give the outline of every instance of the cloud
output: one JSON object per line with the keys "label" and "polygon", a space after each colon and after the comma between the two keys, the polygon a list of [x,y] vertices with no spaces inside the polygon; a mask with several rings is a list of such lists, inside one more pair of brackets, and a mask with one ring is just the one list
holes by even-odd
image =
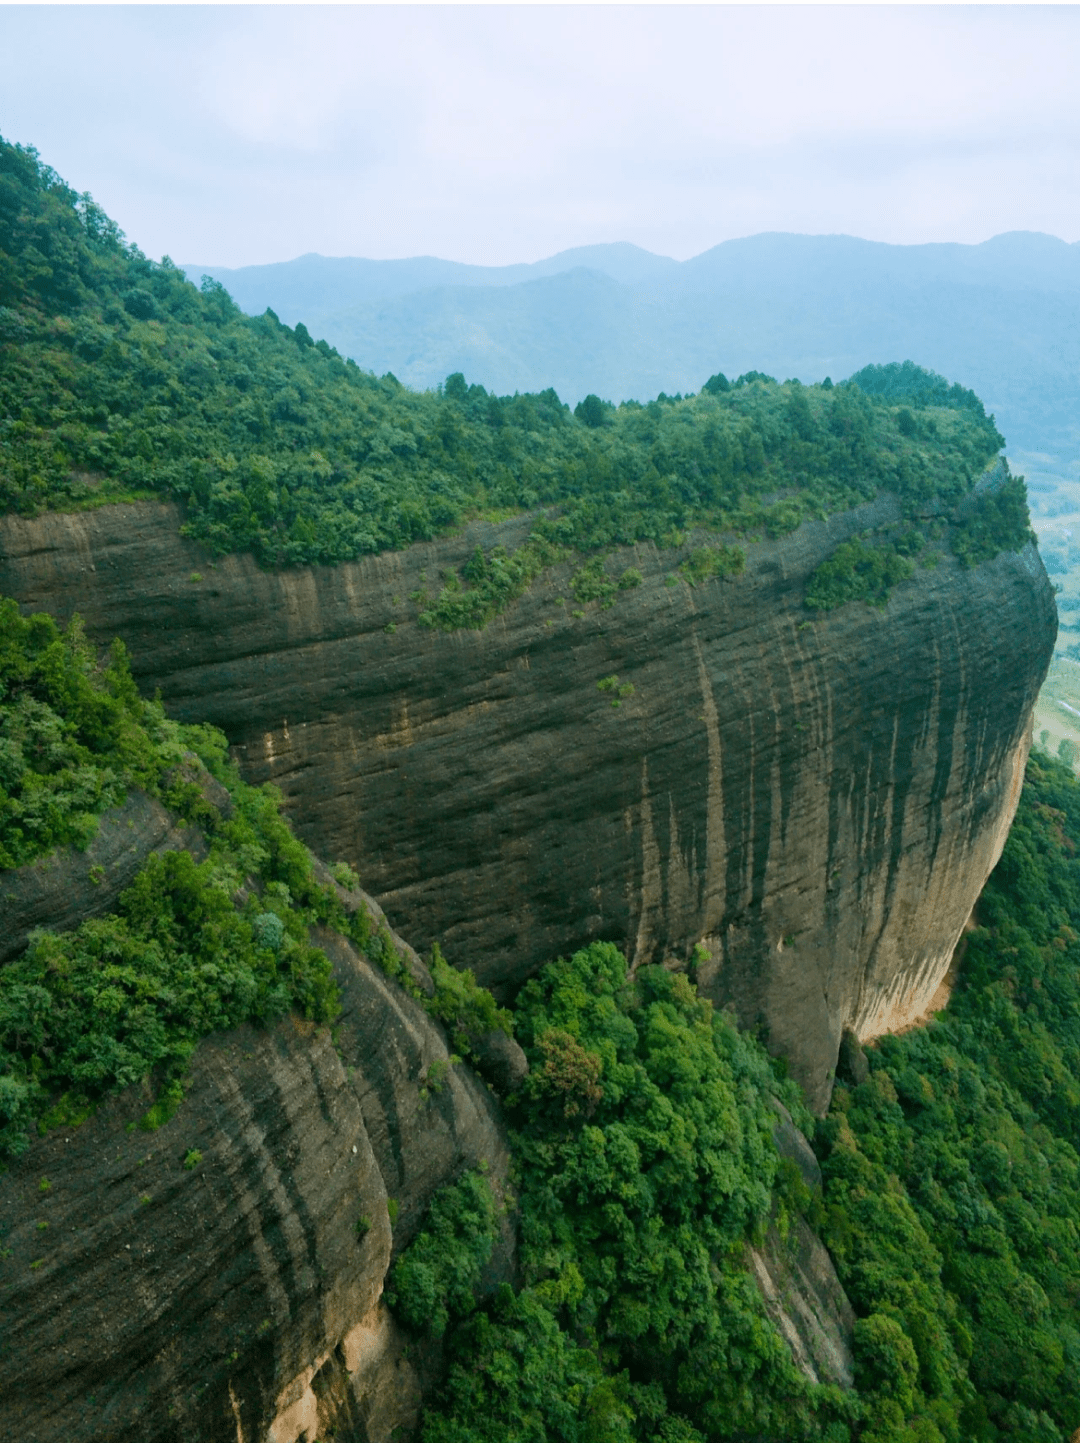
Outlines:
{"label": "cloud", "polygon": [[1071,7],[229,7],[0,7],[0,47],[19,61],[7,67],[0,122],[4,136],[32,143],[78,189],[89,189],[148,252],[225,265],[279,259],[305,251],[386,256],[433,253],[488,263],[532,258],[591,240],[627,239],[679,257],[756,230],[845,231],[884,240],[979,239],[1008,228],[1046,229],[1069,240],[1080,238],[1080,99],[1074,82],[1080,45],[1080,15]]}

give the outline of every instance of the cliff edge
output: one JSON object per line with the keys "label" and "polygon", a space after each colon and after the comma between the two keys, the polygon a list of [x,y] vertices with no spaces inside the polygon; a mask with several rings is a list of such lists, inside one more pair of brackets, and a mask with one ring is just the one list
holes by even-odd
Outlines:
{"label": "cliff edge", "polygon": [[841,1036],[847,1027],[864,1041],[920,1016],[935,993],[978,892],[999,854],[1020,792],[1032,707],[1050,659],[1057,622],[1053,594],[1034,545],[966,569],[947,553],[899,586],[881,609],[855,603],[821,614],[803,605],[808,577],[842,542],[897,519],[898,503],[884,494],[866,505],[750,546],[744,575],[689,584],[674,554],[645,542],[614,553],[613,567],[637,567],[644,581],[610,605],[574,599],[569,565],[555,566],[482,631],[443,632],[421,626],[412,598],[475,551],[520,542],[530,520],[470,524],[454,536],[340,566],[265,573],[243,554],[216,561],[180,537],[176,508],[155,502],[0,521],[0,591],[63,618],[78,610],[94,640],[125,639],[141,687],[158,688],[173,716],[211,721],[226,731],[248,780],[281,786],[297,832],[313,850],[350,861],[396,924],[423,950],[435,941],[486,985],[507,995],[544,961],[593,939],[616,939],[634,962],[669,959],[695,968],[701,991],[765,1034],[821,1111],[827,1104]]}

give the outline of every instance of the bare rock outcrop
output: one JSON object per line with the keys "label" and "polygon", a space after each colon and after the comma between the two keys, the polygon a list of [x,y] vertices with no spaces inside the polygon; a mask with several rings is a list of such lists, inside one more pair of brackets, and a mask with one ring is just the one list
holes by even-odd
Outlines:
{"label": "bare rock outcrop", "polygon": [[[434,1190],[468,1167],[484,1164],[501,1193],[509,1159],[492,1097],[467,1069],[450,1065],[444,1038],[422,1009],[339,938],[325,932],[317,939],[331,951],[345,1005],[331,1032],[288,1017],[268,1032],[245,1027],[204,1041],[194,1057],[187,1096],[174,1117],[155,1133],[139,1129],[151,1095],[134,1087],[112,1098],[82,1127],[54,1130],[14,1163],[0,1182],[0,1323],[5,1431],[26,1443],[235,1443],[294,1443],[332,1435],[352,1443],[388,1443],[396,1428],[411,1432],[420,1406],[420,1382],[403,1337],[380,1299],[391,1257],[411,1239]],[[509,1236],[494,1261],[492,1283],[513,1276]],[[447,1073],[438,1093],[423,1084],[436,1061]]]}
{"label": "bare rock outcrop", "polygon": [[[972,904],[1001,849],[1020,790],[1032,707],[1050,658],[1057,621],[1052,591],[1034,545],[966,571],[948,554],[901,586],[880,611],[857,603],[817,616],[802,604],[808,575],[844,540],[897,517],[897,503],[883,495],[861,508],[750,546],[744,576],[692,586],[672,574],[679,556],[642,544],[612,558],[613,573],[632,563],[645,579],[607,609],[573,600],[568,564],[547,574],[482,632],[443,633],[420,626],[412,597],[467,560],[476,545],[517,544],[530,522],[474,523],[458,535],[338,567],[262,573],[248,556],[230,556],[212,564],[180,536],[176,508],[155,503],[0,522],[0,592],[62,617],[79,610],[95,640],[124,637],[141,684],[160,688],[172,714],[221,725],[250,779],[281,786],[298,832],[315,851],[353,864],[387,912],[423,950],[435,941],[494,990],[510,993],[546,959],[597,938],[625,943],[631,960],[695,957],[702,991],[769,1036],[817,1108],[826,1107],[843,1029],[864,1041],[920,1015],[935,993]],[[616,675],[623,695],[596,685]]]}
{"label": "bare rock outcrop", "polygon": [[856,1316],[837,1276],[830,1254],[802,1217],[793,1218],[784,1236],[773,1221],[761,1246],[748,1249],[751,1273],[764,1300],[766,1311],[790,1350],[795,1363],[810,1381],[852,1388],[854,1381],[854,1359],[851,1344]]}

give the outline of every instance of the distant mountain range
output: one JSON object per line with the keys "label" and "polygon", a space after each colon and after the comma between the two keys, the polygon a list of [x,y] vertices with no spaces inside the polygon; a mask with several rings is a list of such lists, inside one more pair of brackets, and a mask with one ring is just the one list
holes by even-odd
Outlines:
{"label": "distant mountain range", "polygon": [[209,265],[184,267],[193,280],[210,273],[251,314],[271,307],[288,325],[301,321],[362,366],[420,389],[434,386],[455,370],[501,394],[552,387],[572,404],[591,391],[614,401],[696,390],[718,369],[733,377],[752,368],[783,378],[840,380],[870,362],[911,359],[977,391],[1013,447],[1066,459],[1080,446],[1080,247],[1039,233],[1014,232],[978,244],[887,245],[844,236],[765,234],[726,242],[682,263],[624,243],[576,248],[532,264],[485,268],[427,257],[392,261],[306,256],[279,264],[228,269]]}

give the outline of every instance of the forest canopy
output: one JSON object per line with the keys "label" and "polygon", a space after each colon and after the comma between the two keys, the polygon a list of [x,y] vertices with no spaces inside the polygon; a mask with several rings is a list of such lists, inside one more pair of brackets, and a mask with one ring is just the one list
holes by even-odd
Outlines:
{"label": "forest canopy", "polygon": [[364,371],[299,325],[290,330],[271,313],[249,318],[212,279],[196,289],[168,258],[155,263],[142,254],[87,195],[78,195],[29,149],[0,140],[0,510],[25,514],[153,494],[181,503],[185,531],[215,552],[250,550],[263,566],[339,562],[443,534],[468,518],[542,509],[559,545],[587,551],[637,540],[672,541],[690,527],[771,536],[889,489],[912,508],[935,496],[948,508],[967,492],[1003,442],[974,396],[932,383],[920,418],[864,384],[805,386],[750,372],[731,385],[718,372],[696,395],[611,405],[591,396],[572,413],[553,392],[499,397],[455,374],[437,391],[418,393]]}

